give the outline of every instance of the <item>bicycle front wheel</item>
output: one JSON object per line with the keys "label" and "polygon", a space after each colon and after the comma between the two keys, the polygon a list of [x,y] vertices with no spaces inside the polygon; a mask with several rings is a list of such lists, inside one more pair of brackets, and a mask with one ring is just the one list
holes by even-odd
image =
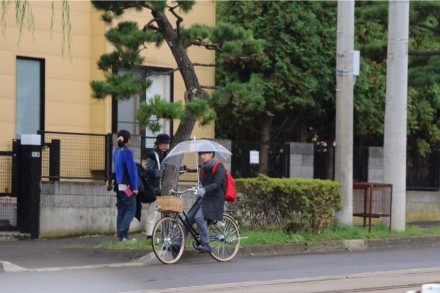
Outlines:
{"label": "bicycle front wheel", "polygon": [[240,235],[239,228],[235,220],[230,216],[224,216],[223,221],[208,225],[208,231],[209,235],[210,245],[212,249],[211,256],[218,261],[223,262],[231,260],[237,253],[239,248],[240,242]]}
{"label": "bicycle front wheel", "polygon": [[170,217],[162,217],[156,224],[153,230],[152,237],[152,245],[153,251],[156,256],[162,263],[167,264],[172,264],[178,261],[182,255],[184,248],[184,232],[181,223],[177,219]]}

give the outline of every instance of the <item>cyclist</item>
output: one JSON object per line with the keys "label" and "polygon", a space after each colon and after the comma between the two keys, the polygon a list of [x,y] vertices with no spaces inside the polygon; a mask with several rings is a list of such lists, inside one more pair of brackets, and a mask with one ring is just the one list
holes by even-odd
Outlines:
{"label": "cyclist", "polygon": [[196,223],[200,237],[200,245],[196,248],[200,251],[205,252],[211,252],[211,248],[209,244],[208,231],[205,219],[216,221],[223,221],[224,205],[225,173],[225,169],[222,163],[218,165],[214,174],[212,171],[213,164],[218,160],[215,157],[215,152],[211,151],[206,147],[204,150],[203,144],[199,149],[199,157],[202,164],[201,168],[203,171],[200,179],[201,185],[197,190],[198,198],[188,213],[187,221],[191,225]]}

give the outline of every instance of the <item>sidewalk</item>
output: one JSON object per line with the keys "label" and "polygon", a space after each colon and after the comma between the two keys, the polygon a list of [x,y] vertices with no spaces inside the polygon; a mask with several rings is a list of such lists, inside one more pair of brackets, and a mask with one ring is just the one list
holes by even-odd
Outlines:
{"label": "sidewalk", "polygon": [[[150,249],[122,249],[88,248],[86,247],[109,242],[116,242],[117,238],[113,236],[97,236],[95,237],[80,237],[44,240],[22,240],[0,241],[0,272],[14,272],[28,270],[56,270],[103,266],[130,266],[149,265],[158,263]],[[249,246],[241,247],[237,257],[246,257],[272,255],[292,254],[315,253],[342,251],[353,251],[378,249],[409,248],[428,246],[440,247],[440,235],[431,235],[429,236],[417,236],[393,238],[354,240],[342,240],[319,242],[313,242],[305,244],[289,244]],[[186,249],[183,255],[183,259],[190,257],[206,257],[208,254],[200,254],[192,249]],[[440,223],[420,223],[419,227],[429,227]],[[136,235],[135,238],[139,241],[144,241],[147,248],[147,243],[143,235]]]}

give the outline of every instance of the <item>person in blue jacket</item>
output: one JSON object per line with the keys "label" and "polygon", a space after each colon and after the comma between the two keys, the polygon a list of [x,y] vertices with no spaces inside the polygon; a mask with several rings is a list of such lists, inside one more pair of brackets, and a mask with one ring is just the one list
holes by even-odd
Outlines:
{"label": "person in blue jacket", "polygon": [[136,213],[136,197],[138,193],[138,175],[132,151],[127,146],[130,144],[131,138],[130,132],[126,130],[120,130],[117,135],[118,148],[115,149],[113,153],[113,158],[115,178],[117,203],[116,202],[117,212],[117,236],[121,242],[129,240],[128,233],[130,225]]}

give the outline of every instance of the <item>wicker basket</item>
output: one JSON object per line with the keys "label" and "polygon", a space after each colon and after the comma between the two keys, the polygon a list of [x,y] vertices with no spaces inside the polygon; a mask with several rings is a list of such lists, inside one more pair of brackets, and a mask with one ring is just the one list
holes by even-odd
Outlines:
{"label": "wicker basket", "polygon": [[166,195],[168,196],[158,196],[156,200],[156,207],[157,205],[159,211],[162,212],[174,212],[181,213],[183,210],[183,198],[175,196],[170,196]]}

